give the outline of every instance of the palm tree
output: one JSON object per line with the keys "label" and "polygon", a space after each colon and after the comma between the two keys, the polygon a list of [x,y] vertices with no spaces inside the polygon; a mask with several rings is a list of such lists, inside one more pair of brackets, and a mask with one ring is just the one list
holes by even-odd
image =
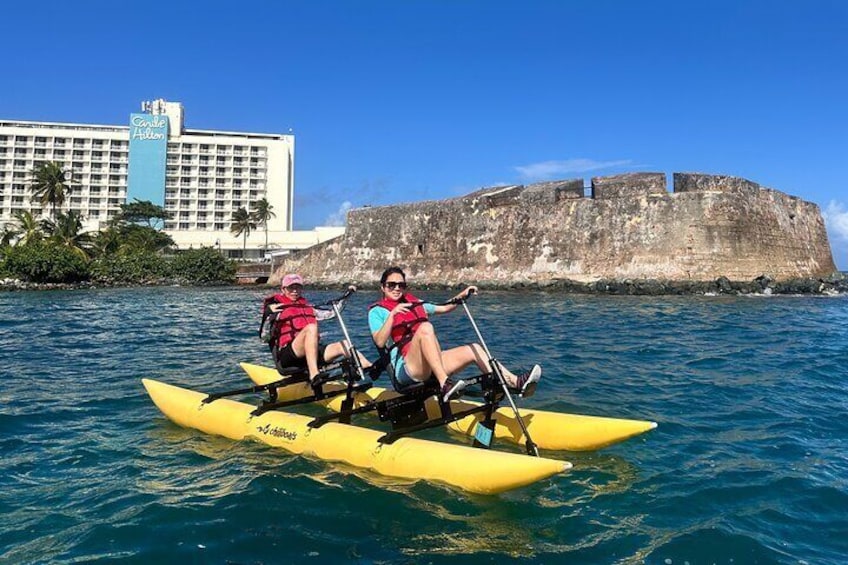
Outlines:
{"label": "palm tree", "polygon": [[246,240],[252,230],[256,230],[257,226],[252,215],[250,215],[243,206],[233,213],[230,230],[235,236],[244,235],[243,258],[246,254]]}
{"label": "palm tree", "polygon": [[11,227],[11,226],[7,224],[3,226],[3,230],[0,234],[0,249],[6,248],[10,246],[12,241],[17,237],[16,230]]}
{"label": "palm tree", "polygon": [[113,227],[108,227],[95,233],[92,239],[92,252],[95,257],[103,257],[113,255],[119,251],[122,241],[121,235],[117,229]]}
{"label": "palm tree", "polygon": [[88,255],[87,250],[91,244],[91,234],[87,232],[82,232],[82,219],[80,214],[75,211],[71,211],[65,214],[60,211],[55,221],[46,219],[43,223],[45,231],[48,233],[51,240],[60,245],[67,247],[80,256],[87,259]]}
{"label": "palm tree", "polygon": [[18,211],[13,215],[18,224],[12,228],[11,232],[18,237],[17,243],[23,245],[36,242],[41,240],[43,236],[42,225],[35,218],[30,211]]}
{"label": "palm tree", "polygon": [[253,220],[264,227],[265,235],[265,244],[264,248],[267,253],[268,246],[268,227],[267,222],[272,218],[277,217],[273,211],[272,213],[273,207],[264,196],[263,198],[253,203],[255,209],[253,212]]}
{"label": "palm tree", "polygon": [[42,206],[51,204],[52,218],[56,219],[56,207],[61,207],[65,200],[66,195],[70,194],[74,188],[74,181],[72,172],[66,173],[57,162],[43,162],[32,171],[33,176],[31,188],[33,200],[39,200]]}

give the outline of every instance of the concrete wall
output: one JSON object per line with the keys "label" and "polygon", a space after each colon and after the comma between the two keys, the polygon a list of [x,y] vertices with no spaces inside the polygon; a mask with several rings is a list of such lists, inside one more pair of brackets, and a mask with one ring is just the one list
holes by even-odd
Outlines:
{"label": "concrete wall", "polygon": [[674,174],[674,192],[668,193],[663,173],[638,173],[592,178],[590,196],[584,196],[583,179],[485,189],[460,198],[351,210],[345,235],[295,255],[284,263],[270,282],[276,282],[284,271],[299,271],[312,281],[326,283],[373,282],[388,265],[401,265],[416,282],[438,284],[540,282],[561,279],[584,281],[609,279],[713,280],[722,276],[743,282],[765,274],[777,280],[825,276],[836,271],[819,206],[737,177],[682,173]]}

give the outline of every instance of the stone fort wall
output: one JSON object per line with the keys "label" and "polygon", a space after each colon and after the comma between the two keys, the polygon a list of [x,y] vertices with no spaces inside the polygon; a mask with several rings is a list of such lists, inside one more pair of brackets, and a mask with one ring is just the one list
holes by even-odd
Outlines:
{"label": "stone fort wall", "polygon": [[299,253],[286,260],[268,282],[276,284],[285,272],[301,272],[310,282],[326,284],[373,283],[387,266],[400,265],[417,284],[496,283],[537,283],[566,279],[583,282],[605,279],[641,279],[709,281],[721,277],[744,282],[765,274],[778,280],[828,276],[836,270],[819,206],[739,177],[674,172],[672,193],[667,190],[665,173],[633,173],[591,179],[591,194],[585,194],[583,179],[578,179],[484,189],[459,198],[351,210],[345,235]]}

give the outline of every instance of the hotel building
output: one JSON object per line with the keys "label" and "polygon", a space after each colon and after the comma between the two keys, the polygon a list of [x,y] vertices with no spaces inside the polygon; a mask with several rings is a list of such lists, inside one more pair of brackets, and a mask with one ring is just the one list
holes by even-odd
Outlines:
{"label": "hotel building", "polygon": [[[243,257],[244,236],[234,236],[230,230],[233,215],[240,207],[251,212],[256,201],[266,197],[275,216],[268,221],[268,250],[287,251],[306,248],[342,234],[345,228],[321,227],[310,230],[293,231],[294,157],[294,136],[289,134],[267,134],[185,129],[182,104],[157,100],[142,103],[142,112],[130,114],[129,126],[116,126],[0,120],[0,226],[14,221],[15,212],[28,210],[37,216],[50,214],[36,201],[31,201],[32,172],[41,162],[54,161],[72,175],[73,183],[62,209],[78,211],[84,219],[84,230],[99,230],[120,211],[120,205],[137,199],[148,200],[165,208],[172,215],[163,228],[180,249],[204,246],[216,247],[231,257]],[[245,258],[259,258],[265,253],[265,226],[258,226],[247,238]]]}

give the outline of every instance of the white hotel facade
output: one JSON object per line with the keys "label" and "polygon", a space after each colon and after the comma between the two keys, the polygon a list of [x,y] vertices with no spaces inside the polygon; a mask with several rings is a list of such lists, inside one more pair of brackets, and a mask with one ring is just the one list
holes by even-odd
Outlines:
{"label": "white hotel facade", "polygon": [[[121,210],[119,205],[139,199],[163,206],[171,215],[164,228],[180,249],[204,246],[216,247],[230,257],[241,258],[244,241],[230,232],[233,213],[242,207],[251,212],[253,202],[266,197],[276,216],[268,221],[268,251],[283,252],[305,248],[343,234],[344,227],[318,227],[312,230],[293,231],[294,157],[294,135],[283,135],[184,129],[182,104],[157,100],[142,104],[142,112],[130,114],[129,126],[115,126],[0,120],[0,226],[15,222],[14,213],[30,210],[37,216],[50,214],[36,201],[31,201],[32,171],[42,162],[55,161],[73,175],[74,183],[62,209],[78,211],[84,219],[84,230],[99,230]],[[259,258],[265,253],[265,226],[260,226],[248,236],[245,258]]]}

